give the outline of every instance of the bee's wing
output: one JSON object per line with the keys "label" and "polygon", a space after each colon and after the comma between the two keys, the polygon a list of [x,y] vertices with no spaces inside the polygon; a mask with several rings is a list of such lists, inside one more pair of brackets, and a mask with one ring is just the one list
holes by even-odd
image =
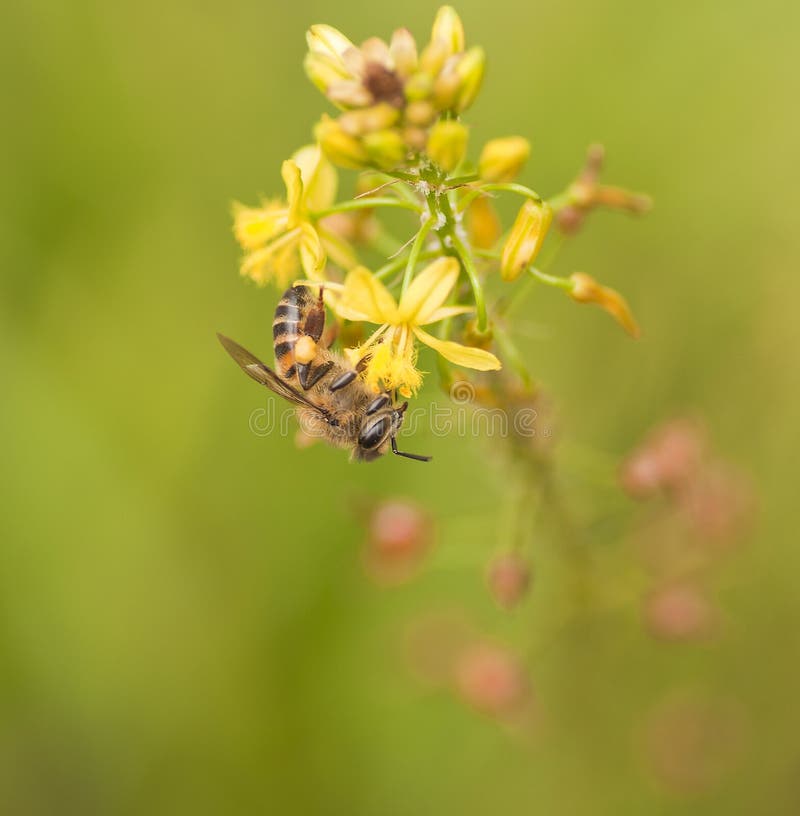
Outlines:
{"label": "bee's wing", "polygon": [[235,361],[248,376],[290,402],[311,409],[327,420],[330,416],[328,412],[311,402],[306,396],[279,377],[276,373],[257,358],[230,338],[218,333],[217,336],[221,343]]}

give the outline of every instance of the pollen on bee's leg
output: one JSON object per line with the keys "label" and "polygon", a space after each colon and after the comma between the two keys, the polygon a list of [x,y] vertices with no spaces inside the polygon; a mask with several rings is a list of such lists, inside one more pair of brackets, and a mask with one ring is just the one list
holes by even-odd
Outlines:
{"label": "pollen on bee's leg", "polygon": [[306,335],[299,337],[295,344],[294,353],[295,361],[299,364],[304,365],[309,363],[317,356],[317,343],[309,336]]}

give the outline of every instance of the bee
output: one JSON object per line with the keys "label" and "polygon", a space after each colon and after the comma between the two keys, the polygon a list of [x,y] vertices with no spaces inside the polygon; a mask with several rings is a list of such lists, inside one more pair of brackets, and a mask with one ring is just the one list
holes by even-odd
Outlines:
{"label": "bee", "polygon": [[325,320],[322,286],[317,298],[308,286],[294,286],[285,292],[276,309],[273,324],[274,349],[276,370],[271,369],[248,351],[224,335],[217,335],[224,348],[247,375],[296,406],[301,426],[323,437],[332,446],[351,449],[351,460],[374,461],[390,449],[395,455],[419,461],[428,461],[432,458],[398,450],[396,440],[408,403],[395,405],[392,395],[386,391],[376,395],[359,376],[359,370],[348,365],[344,358],[332,351],[322,342]]}

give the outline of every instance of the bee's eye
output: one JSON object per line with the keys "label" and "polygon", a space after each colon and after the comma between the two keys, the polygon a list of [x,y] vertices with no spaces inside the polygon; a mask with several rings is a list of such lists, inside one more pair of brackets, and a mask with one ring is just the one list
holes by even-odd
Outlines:
{"label": "bee's eye", "polygon": [[359,446],[365,449],[371,449],[377,447],[385,437],[389,430],[389,418],[385,417],[371,424],[362,432],[359,438]]}

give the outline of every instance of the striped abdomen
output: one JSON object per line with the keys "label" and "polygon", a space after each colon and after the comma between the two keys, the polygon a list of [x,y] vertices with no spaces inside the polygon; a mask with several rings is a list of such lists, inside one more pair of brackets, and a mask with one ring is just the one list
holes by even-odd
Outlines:
{"label": "striped abdomen", "polygon": [[304,334],[314,334],[315,326],[308,326],[310,314],[316,310],[318,298],[314,290],[305,286],[296,286],[287,290],[281,299],[276,309],[273,324],[274,351],[277,373],[290,380],[295,374],[294,347],[299,337]]}

